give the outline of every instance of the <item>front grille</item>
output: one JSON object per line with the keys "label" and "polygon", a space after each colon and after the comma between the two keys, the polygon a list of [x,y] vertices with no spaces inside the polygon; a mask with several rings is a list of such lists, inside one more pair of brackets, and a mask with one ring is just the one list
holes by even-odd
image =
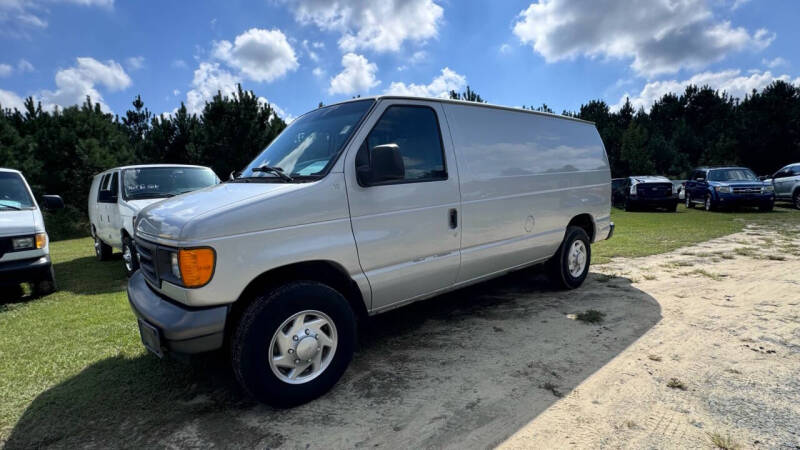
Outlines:
{"label": "front grille", "polygon": [[638,196],[644,198],[657,198],[672,197],[673,193],[673,187],[672,183],[640,183],[636,185]]}
{"label": "front grille", "polygon": [[760,194],[761,192],[761,187],[747,186],[743,187],[733,187],[733,193],[736,194]]}
{"label": "front grille", "polygon": [[0,238],[0,258],[2,258],[3,257],[5,253],[10,252],[12,248],[12,238],[10,237],[2,237],[4,238]]}
{"label": "front grille", "polygon": [[139,260],[140,268],[145,278],[155,286],[160,288],[161,282],[159,275],[157,259],[157,245],[138,238],[135,239],[135,245]]}

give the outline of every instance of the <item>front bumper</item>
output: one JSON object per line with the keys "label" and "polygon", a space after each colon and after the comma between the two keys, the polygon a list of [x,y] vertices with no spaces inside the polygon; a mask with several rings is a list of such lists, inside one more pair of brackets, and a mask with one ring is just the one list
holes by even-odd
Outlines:
{"label": "front bumper", "polygon": [[614,233],[615,228],[615,224],[614,222],[610,222],[608,236],[607,234],[606,240],[611,239]]}
{"label": "front bumper", "polygon": [[758,206],[768,204],[774,202],[775,198],[774,193],[764,194],[741,195],[739,194],[724,194],[718,193],[717,198],[718,204],[722,206],[728,205],[733,206]]}
{"label": "front bumper", "polygon": [[28,282],[36,282],[45,279],[49,277],[52,263],[49,255],[42,256],[29,259],[0,262],[0,284],[5,286]]}
{"label": "front bumper", "polygon": [[218,349],[223,346],[225,323],[229,309],[228,305],[205,308],[192,308],[174,303],[161,296],[149,287],[141,271],[137,271],[129,281],[127,291],[130,305],[137,318],[158,330],[161,350],[183,354],[201,353]]}

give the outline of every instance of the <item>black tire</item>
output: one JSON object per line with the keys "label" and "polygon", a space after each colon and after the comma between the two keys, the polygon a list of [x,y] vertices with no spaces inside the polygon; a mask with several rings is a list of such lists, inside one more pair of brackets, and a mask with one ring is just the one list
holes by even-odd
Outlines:
{"label": "black tire", "polygon": [[130,237],[126,236],[123,236],[122,252],[123,258],[123,262],[126,272],[127,276],[130,277],[139,269],[139,264],[138,259],[136,254],[136,250]]}
{"label": "black tire", "polygon": [[626,199],[624,205],[624,210],[628,212],[631,212],[636,210],[635,206],[631,203],[630,203],[628,199]]}
{"label": "black tire", "polygon": [[674,204],[669,207],[668,206],[668,211],[673,212],[677,212],[677,210],[679,202],[677,200]]}
{"label": "black tire", "polygon": [[[310,281],[298,281],[289,283],[255,298],[244,312],[235,329],[231,341],[231,364],[237,380],[247,393],[259,401],[278,407],[289,407],[302,404],[321,396],[333,387],[341,377],[351,361],[356,343],[356,317],[347,300],[337,291],[326,285]],[[323,313],[331,319],[335,327],[337,337],[335,350],[329,364],[316,377],[302,384],[291,384],[278,378],[270,366],[269,360],[272,356],[271,342],[278,329],[284,322],[295,314],[307,310],[315,310]]]}
{"label": "black tire", "polygon": [[[591,259],[591,251],[590,240],[587,234],[582,228],[574,226],[569,226],[566,231],[565,237],[557,252],[548,263],[548,270],[551,281],[557,288],[568,289],[574,289],[579,287],[584,281],[588,275]],[[585,266],[579,276],[571,275],[569,267],[569,250],[577,240],[583,241],[586,252],[586,257]]]}
{"label": "black tire", "polygon": [[798,189],[793,193],[792,202],[793,206],[797,209],[800,209],[800,189]]}
{"label": "black tire", "polygon": [[689,208],[693,208],[694,206],[688,193],[685,193],[685,205],[687,209]]}
{"label": "black tire", "polygon": [[706,196],[704,202],[704,209],[707,211],[712,211],[715,209],[715,205],[713,204],[713,200],[711,196],[711,194],[706,194]]}
{"label": "black tire", "polygon": [[759,211],[764,212],[770,212],[773,210],[774,206],[774,202],[770,200],[770,202],[759,205]]}
{"label": "black tire", "polygon": [[57,287],[55,279],[53,267],[51,266],[46,276],[35,283],[34,283],[33,287],[34,295],[38,297],[44,296],[52,293],[56,291]]}
{"label": "black tire", "polygon": [[94,244],[95,252],[96,256],[99,261],[106,261],[110,259],[112,255],[113,251],[112,247],[104,243],[100,238],[95,235],[94,238]]}

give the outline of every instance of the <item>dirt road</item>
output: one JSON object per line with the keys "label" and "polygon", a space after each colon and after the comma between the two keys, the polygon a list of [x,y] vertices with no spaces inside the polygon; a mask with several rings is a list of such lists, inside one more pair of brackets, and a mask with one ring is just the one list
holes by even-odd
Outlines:
{"label": "dirt road", "polygon": [[[502,445],[510,448],[619,447],[647,448],[709,446],[713,433],[747,447],[800,446],[800,242],[797,231],[781,234],[753,229],[669,254],[626,260],[595,267],[585,286],[572,292],[551,291],[540,274],[526,271],[372,318],[353,363],[335,389],[319,400],[292,410],[275,410],[243,399],[228,374],[213,380],[200,380],[183,402],[150,399],[151,408],[131,408],[122,420],[105,417],[102,397],[97,399],[97,412],[83,411],[80,424],[93,432],[37,437],[29,433],[58,417],[58,389],[37,399],[15,428],[7,444],[9,448],[37,445],[68,447],[147,447],[428,448],[481,448]],[[602,323],[588,324],[574,319],[575,314],[591,309],[606,314]],[[106,364],[129,364],[133,371],[142,365],[135,361],[110,361]],[[109,379],[106,389],[125,389]]]}

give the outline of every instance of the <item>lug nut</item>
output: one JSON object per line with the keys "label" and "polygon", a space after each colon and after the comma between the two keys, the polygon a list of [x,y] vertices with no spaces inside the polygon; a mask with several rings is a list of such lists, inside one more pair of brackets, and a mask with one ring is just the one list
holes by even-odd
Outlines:
{"label": "lug nut", "polygon": [[305,332],[306,335],[309,335],[310,334],[310,330],[308,329],[306,329]]}
{"label": "lug nut", "polygon": [[298,340],[298,336],[294,335],[296,336],[293,336],[293,340],[296,341]]}
{"label": "lug nut", "polygon": [[290,348],[289,350],[288,348],[288,353],[290,354],[294,353],[294,350]]}
{"label": "lug nut", "polygon": [[296,359],[295,362],[295,364],[299,364],[301,361],[300,359]]}

